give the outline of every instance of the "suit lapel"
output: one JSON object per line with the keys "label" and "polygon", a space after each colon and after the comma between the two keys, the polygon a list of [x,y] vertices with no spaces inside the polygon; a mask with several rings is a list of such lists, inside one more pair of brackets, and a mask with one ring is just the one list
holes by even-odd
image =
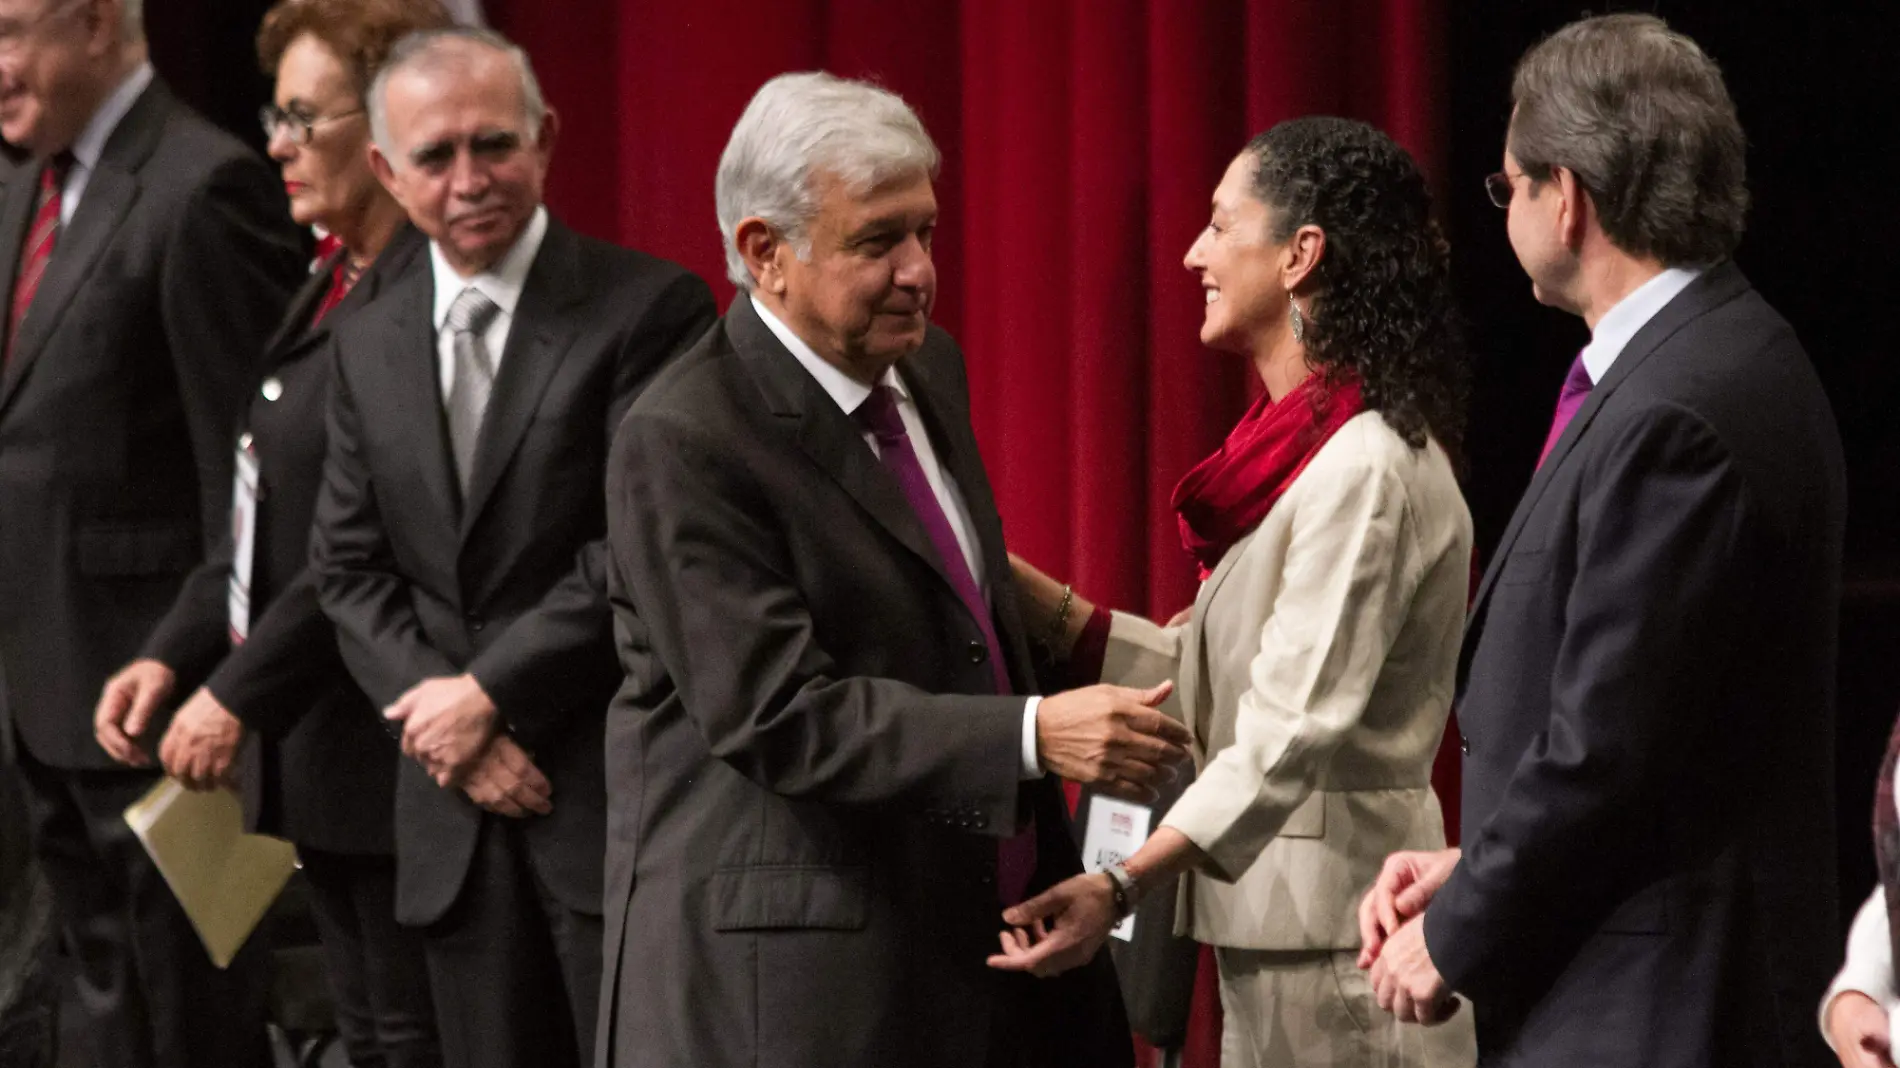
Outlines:
{"label": "suit lapel", "polygon": [[[456,527],[460,499],[445,424],[440,390],[435,333],[432,320],[434,285],[432,272],[425,268],[409,271],[389,289],[387,299],[378,303],[379,317],[386,308],[376,348],[391,387],[390,397],[377,401],[394,406],[420,470],[422,479],[450,531]],[[359,407],[370,402],[359,399]]]}
{"label": "suit lapel", "polygon": [[1206,624],[1213,600],[1259,532],[1257,527],[1229,548],[1197,592],[1193,616],[1198,622],[1188,627],[1184,636],[1182,663],[1184,667],[1177,681],[1180,692],[1180,706],[1190,719],[1187,723],[1197,745],[1204,747],[1207,740],[1206,724],[1198,706],[1204,704],[1199,695],[1206,691],[1203,629]]}
{"label": "suit lapel", "polygon": [[552,218],[525,283],[487,409],[483,413],[472,472],[462,514],[461,533],[465,540],[496,488],[575,336],[577,317],[565,313],[585,298],[588,287],[580,266],[578,238]]}
{"label": "suit lapel", "polygon": [[1739,296],[1750,286],[1733,262],[1725,262],[1709,270],[1681,292],[1634,335],[1616,359],[1603,381],[1597,384],[1535,473],[1513,514],[1482,581],[1467,623],[1467,648],[1481,627],[1482,617],[1495,583],[1525,524],[1557,472],[1587,432],[1596,415],[1618,388],[1674,334],[1703,314]]}
{"label": "suit lapel", "polygon": [[308,326],[317,308],[333,283],[333,275],[344,254],[339,252],[319,264],[292,299],[285,315],[264,348],[265,358],[260,365],[260,374],[274,374],[276,369],[326,340],[330,332],[327,322],[313,327]]}
{"label": "suit lapel", "polygon": [[151,154],[170,103],[169,93],[156,80],[138,99],[113,131],[88,179],[83,196],[69,226],[59,232],[52,255],[27,317],[23,320],[13,357],[0,381],[0,408],[5,406],[56,330],[67,308],[137,200],[141,189],[136,173]]}
{"label": "suit lapel", "polygon": [[417,251],[426,247],[426,240],[412,227],[405,225],[340,303],[319,324],[310,325],[316,309],[327,294],[343,252],[319,264],[291,302],[290,307],[264,351],[266,356],[259,366],[259,380],[275,374],[286,365],[321,350],[333,334],[335,326],[376,300],[382,291],[394,285],[414,262]]}
{"label": "suit lapel", "polygon": [[793,424],[795,442],[881,528],[929,566],[952,593],[955,589],[927,534],[894,478],[882,466],[862,437],[856,423],[839,408],[757,316],[748,297],[741,293],[726,314],[726,330],[752,373],[774,415]]}
{"label": "suit lapel", "polygon": [[1014,651],[1023,662],[1012,666],[1020,684],[1033,682],[1035,672],[1027,660],[1028,638],[1010,595],[1010,567],[1001,520],[966,410],[954,402],[954,392],[940,383],[923,362],[913,357],[900,362],[898,370],[910,390],[929,435],[938,461],[954,482],[969,513],[983,566],[993,619],[1003,648]]}

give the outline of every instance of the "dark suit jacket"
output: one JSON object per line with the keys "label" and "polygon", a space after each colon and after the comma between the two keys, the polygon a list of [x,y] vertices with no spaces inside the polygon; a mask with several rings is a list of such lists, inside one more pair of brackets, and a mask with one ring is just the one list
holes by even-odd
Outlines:
{"label": "dark suit jacket", "polygon": [[1425,941],[1449,985],[1473,999],[1485,1064],[1717,1068],[1827,1064],[1812,1015],[1838,951],[1832,805],[1833,699],[1844,502],[1841,449],[1829,405],[1795,333],[1730,263],[1706,272],[1633,337],[1534,476],[1481,587],[1466,638],[1458,718],[1466,739],[1463,863],[1426,912]]}
{"label": "dark suit jacket", "polygon": [[[604,576],[604,469],[611,433],[639,390],[664,362],[699,336],[715,314],[706,284],[672,263],[584,238],[552,221],[525,284],[483,423],[467,502],[461,500],[445,427],[431,312],[434,282],[426,254],[379,302],[338,329],[328,456],[312,545],[321,602],[336,625],[344,660],[375,706],[384,707],[423,679],[471,672],[495,702],[504,723],[553,784],[553,814],[529,819],[527,837],[539,871],[565,906],[599,913],[604,809],[601,726],[617,680]],[[460,790],[442,790],[417,764],[403,760],[396,791],[399,920],[412,924],[432,923],[456,900],[476,844],[482,813]]]}
{"label": "dark suit jacket", "polygon": [[[984,964],[998,944],[997,845],[1027,805],[1040,831],[1037,889],[1080,870],[1056,779],[1019,784],[1023,698],[997,695],[981,631],[950,585],[923,528],[850,419],[781,345],[742,296],[718,326],[639,400],[617,434],[607,484],[616,634],[628,675],[609,722],[611,816],[600,1066],[776,1065],[982,1065],[999,991],[1020,999],[1025,1045],[1054,1045],[1048,1064],[1126,1065],[1132,1055],[1108,956],[1055,981],[1011,983]],[[1027,693],[1033,673],[997,514],[969,422],[963,359],[952,339],[933,328],[921,350],[898,365],[925,416],[938,457],[960,487],[980,539],[998,630],[1017,687]]]}
{"label": "dark suit jacket", "polygon": [[[4,704],[34,757],[60,769],[114,766],[93,738],[92,714],[105,678],[132,658],[226,524],[230,505],[232,431],[253,364],[305,270],[303,239],[291,223],[278,177],[255,154],[178,103],[156,82],[134,104],[109,139],[70,225],[63,231],[0,385],[0,658],[4,658]],[[37,182],[17,179],[0,200],[0,309],[9,306],[23,234],[36,204]],[[223,589],[205,581],[185,595],[222,602]]]}
{"label": "dark suit jacket", "polygon": [[[312,327],[311,319],[332,285],[336,259],[320,265],[294,299],[257,369],[239,441],[253,449],[260,468],[248,640],[232,649],[225,602],[183,596],[149,639],[144,653],[180,670],[181,689],[203,684],[254,733],[240,768],[248,822],[253,829],[289,838],[300,845],[335,852],[386,854],[393,852],[393,791],[400,753],[379,715],[343,666],[331,621],[321,611],[309,562],[310,529],[326,451],[325,420],[332,374],[327,344],[335,330],[387,292],[393,281],[427,257],[427,240],[405,225],[339,305]],[[201,566],[211,587],[227,584],[233,560],[233,532],[226,523],[218,548]],[[207,680],[199,665],[216,663]]]}

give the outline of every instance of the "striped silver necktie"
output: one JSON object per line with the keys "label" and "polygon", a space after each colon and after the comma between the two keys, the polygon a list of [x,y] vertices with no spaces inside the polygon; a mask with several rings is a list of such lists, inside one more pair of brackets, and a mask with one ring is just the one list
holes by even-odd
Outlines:
{"label": "striped silver necktie", "polygon": [[493,389],[494,370],[484,335],[501,309],[478,289],[469,286],[460,293],[449,310],[444,326],[452,332],[453,375],[447,401],[447,412],[451,444],[461,489],[466,493],[471,478],[481,423]]}

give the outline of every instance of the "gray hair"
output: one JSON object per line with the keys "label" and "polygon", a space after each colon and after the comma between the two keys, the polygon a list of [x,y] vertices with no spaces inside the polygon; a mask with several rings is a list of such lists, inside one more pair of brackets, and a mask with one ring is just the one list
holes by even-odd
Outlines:
{"label": "gray hair", "polygon": [[501,53],[513,63],[519,76],[527,135],[538,138],[548,109],[531,63],[524,50],[497,32],[485,28],[469,26],[451,26],[412,32],[396,43],[374,76],[366,102],[374,142],[394,168],[402,165],[392,151],[388,134],[386,96],[388,83],[396,73],[410,69],[433,70],[461,63],[458,46],[471,44]]}
{"label": "gray hair", "polygon": [[1652,15],[1619,14],[1590,18],[1569,25],[1533,47],[1518,64],[1513,81],[1514,111],[1507,142],[1520,167],[1535,181],[1547,180],[1556,166],[1570,170],[1590,197],[1606,234],[1618,249],[1673,265],[1706,265],[1730,256],[1742,237],[1749,200],[1745,179],[1746,140],[1718,66],[1694,42]]}
{"label": "gray hair", "polygon": [[145,41],[143,18],[143,0],[121,0],[121,38],[125,43],[134,44]]}
{"label": "gray hair", "polygon": [[800,260],[811,254],[808,227],[818,212],[816,180],[819,173],[831,174],[853,192],[865,192],[898,177],[915,173],[936,176],[941,156],[918,117],[900,97],[875,85],[818,72],[780,74],[764,84],[751,100],[735,126],[718,166],[715,187],[716,213],[723,240],[729,279],[742,291],[750,292],[755,284],[736,242],[736,228],[745,218],[760,217],[789,241]]}

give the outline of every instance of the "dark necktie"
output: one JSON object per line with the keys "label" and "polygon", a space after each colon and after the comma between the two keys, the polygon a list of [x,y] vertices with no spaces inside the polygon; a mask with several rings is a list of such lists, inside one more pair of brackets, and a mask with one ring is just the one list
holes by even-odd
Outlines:
{"label": "dark necktie", "polygon": [[35,212],[21,248],[10,310],[4,358],[9,363],[15,349],[20,328],[37,292],[51,258],[60,228],[63,185],[74,159],[70,154],[63,152],[44,163],[40,173],[38,196]]}
{"label": "dark necktie", "polygon": [[[1013,690],[989,608],[971,572],[952,527],[925,474],[899,412],[897,394],[890,386],[878,385],[853,416],[878,442],[881,465],[894,476],[914,514],[922,524],[957,594],[976,621],[985,642],[997,692],[1008,695]],[[999,843],[998,892],[1004,904],[1021,902],[1034,872],[1036,855],[1035,829],[1033,820],[1023,831]]]}
{"label": "dark necktie", "polygon": [[1587,398],[1594,385],[1580,353],[1571,366],[1562,386],[1550,429],[1538,462],[1540,467]]}

